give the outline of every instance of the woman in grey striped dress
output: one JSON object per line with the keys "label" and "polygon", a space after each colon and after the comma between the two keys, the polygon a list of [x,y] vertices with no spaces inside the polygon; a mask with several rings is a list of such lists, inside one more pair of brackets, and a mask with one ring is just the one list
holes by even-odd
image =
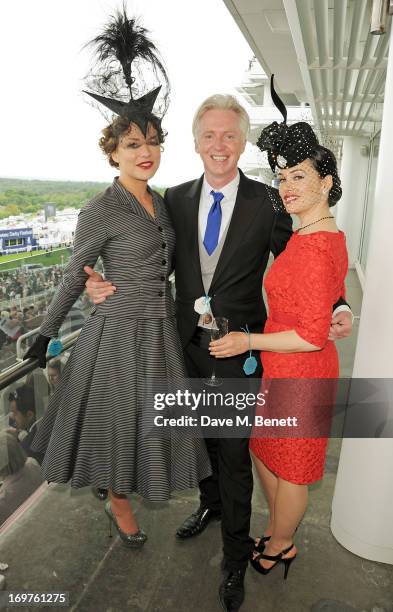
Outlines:
{"label": "woman in grey striped dress", "polygon": [[49,481],[60,483],[70,482],[73,487],[93,486],[110,490],[111,503],[105,507],[126,545],[142,544],[147,537],[138,528],[126,495],[135,492],[152,501],[161,502],[169,498],[172,491],[196,487],[199,481],[210,474],[209,460],[202,440],[176,436],[149,438],[142,431],[145,383],[150,379],[182,379],[185,375],[181,348],[176,329],[174,304],[168,279],[172,269],[175,236],[162,197],[148,187],[147,181],[157,172],[160,161],[160,145],[164,136],[158,119],[150,114],[145,135],[129,118],[117,117],[111,125],[104,129],[100,144],[111,165],[118,167],[121,173],[106,190],[84,206],[79,216],[75,236],[73,256],[64,271],[62,281],[40,328],[40,336],[26,356],[43,358],[49,338],[55,337],[67,313],[84,288],[87,277],[83,265],[93,267],[100,255],[107,275],[113,280],[117,290],[114,295],[98,306],[85,323],[42,421],[34,442],[34,449],[46,452],[42,467],[44,476]]}

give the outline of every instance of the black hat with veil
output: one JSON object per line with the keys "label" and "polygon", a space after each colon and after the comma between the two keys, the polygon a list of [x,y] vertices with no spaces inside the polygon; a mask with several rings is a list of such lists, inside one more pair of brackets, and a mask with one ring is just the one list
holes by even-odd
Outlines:
{"label": "black hat with veil", "polygon": [[127,118],[132,123],[136,124],[145,136],[149,122],[153,116],[155,125],[159,126],[168,106],[170,88],[167,74],[158,50],[150,38],[146,29],[142,27],[136,18],[128,18],[124,4],[122,9],[109,18],[101,33],[84,46],[94,48],[96,59],[95,64],[85,78],[85,92],[102,106],[116,115]]}
{"label": "black hat with veil", "polygon": [[[256,144],[261,151],[266,151],[270,168],[275,173],[282,169],[291,168],[308,159],[312,160],[319,174],[322,178],[328,175],[332,175],[333,183],[329,193],[329,206],[334,205],[341,198],[342,192],[340,179],[337,172],[337,165],[335,157],[331,151],[320,144],[312,127],[306,122],[297,122],[291,125],[287,125],[287,109],[275,90],[274,85],[274,75],[271,75],[271,96],[275,105],[283,116],[283,120],[280,124],[274,121],[263,129]],[[283,211],[284,207],[277,189],[269,187],[269,195],[276,210]]]}

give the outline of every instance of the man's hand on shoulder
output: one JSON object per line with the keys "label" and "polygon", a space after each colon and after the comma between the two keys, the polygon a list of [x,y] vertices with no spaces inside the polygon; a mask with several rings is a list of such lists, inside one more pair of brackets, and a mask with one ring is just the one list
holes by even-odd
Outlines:
{"label": "man's hand on shoulder", "polygon": [[328,338],[334,341],[348,337],[352,332],[352,326],[353,316],[351,312],[347,310],[338,312],[332,319],[331,323],[330,332]]}
{"label": "man's hand on shoulder", "polygon": [[106,298],[114,294],[116,287],[109,281],[104,281],[102,277],[99,273],[94,271],[91,267],[85,265],[84,270],[89,276],[89,277],[85,284],[87,293],[94,304],[99,304],[104,302]]}

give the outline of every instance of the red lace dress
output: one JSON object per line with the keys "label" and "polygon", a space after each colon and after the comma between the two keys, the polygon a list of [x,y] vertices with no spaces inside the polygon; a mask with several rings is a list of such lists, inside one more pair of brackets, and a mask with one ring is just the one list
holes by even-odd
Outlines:
{"label": "red lace dress", "polygon": [[[265,405],[257,407],[257,415],[267,418],[273,415],[285,418],[297,414],[301,435],[296,437],[298,429],[286,427],[284,437],[276,427],[273,437],[269,437],[269,427],[254,427],[249,448],[274,474],[288,481],[299,484],[308,484],[323,478],[327,441],[326,418],[321,418],[332,410],[339,371],[338,357],[334,342],[328,340],[333,305],[341,296],[345,297],[344,282],[348,267],[348,260],[344,234],[321,231],[305,235],[294,233],[284,250],[272,265],[265,279],[269,310],[269,315],[264,332],[279,332],[294,329],[298,335],[315,346],[322,347],[320,351],[292,353],[283,353],[263,351],[261,355],[264,370],[261,391],[267,392]],[[314,438],[310,431],[318,431]]]}

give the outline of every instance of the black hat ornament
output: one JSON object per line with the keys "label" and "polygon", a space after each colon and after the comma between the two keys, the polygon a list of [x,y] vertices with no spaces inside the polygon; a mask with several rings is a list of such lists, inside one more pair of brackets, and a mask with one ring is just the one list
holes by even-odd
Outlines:
{"label": "black hat ornament", "polygon": [[[166,71],[155,44],[151,40],[146,29],[139,24],[135,18],[128,18],[124,5],[122,10],[111,17],[101,33],[85,46],[94,48],[97,60],[95,65],[85,79],[88,88],[85,93],[117,115],[126,117],[140,128],[143,134],[146,135],[148,123],[159,95],[161,92],[160,109],[154,113],[157,119],[161,120],[167,108],[169,92],[169,83]],[[156,87],[147,92],[146,84],[156,80]]]}

